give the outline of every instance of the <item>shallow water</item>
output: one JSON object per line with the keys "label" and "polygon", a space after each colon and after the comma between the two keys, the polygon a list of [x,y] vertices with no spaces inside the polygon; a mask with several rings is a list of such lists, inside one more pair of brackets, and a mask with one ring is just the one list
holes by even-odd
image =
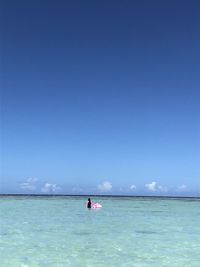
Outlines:
{"label": "shallow water", "polygon": [[0,267],[7,267],[65,267],[106,267],[119,267],[124,266],[129,267],[162,267],[200,267],[200,199],[173,199],[151,198],[133,198],[97,197],[91,199],[102,204],[104,208],[97,210],[86,210],[85,205],[86,197],[0,197]]}

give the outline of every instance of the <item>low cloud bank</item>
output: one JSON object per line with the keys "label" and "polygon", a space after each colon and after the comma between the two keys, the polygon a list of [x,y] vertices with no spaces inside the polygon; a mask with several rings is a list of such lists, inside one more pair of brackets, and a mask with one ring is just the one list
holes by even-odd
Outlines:
{"label": "low cloud bank", "polygon": [[21,183],[20,184],[20,188],[23,190],[28,191],[32,191],[32,192],[36,190],[36,182],[39,180],[36,178],[28,178],[25,182]]}
{"label": "low cloud bank", "polygon": [[97,187],[99,191],[104,192],[108,192],[112,190],[112,186],[111,182],[107,181],[103,182],[103,183],[98,185],[98,187]]}
{"label": "low cloud bank", "polygon": [[41,191],[44,193],[53,193],[57,192],[61,190],[61,187],[56,184],[47,183],[42,187]]}
{"label": "low cloud bank", "polygon": [[178,186],[176,190],[178,192],[186,192],[187,190],[187,186],[185,184],[181,184],[183,185]]}
{"label": "low cloud bank", "polygon": [[130,188],[131,192],[132,191],[136,190],[136,186],[135,185],[131,185]]}
{"label": "low cloud bank", "polygon": [[164,186],[158,184],[158,183],[154,181],[148,184],[145,184],[145,188],[146,187],[148,191],[155,192],[167,192],[168,190],[168,188]]}

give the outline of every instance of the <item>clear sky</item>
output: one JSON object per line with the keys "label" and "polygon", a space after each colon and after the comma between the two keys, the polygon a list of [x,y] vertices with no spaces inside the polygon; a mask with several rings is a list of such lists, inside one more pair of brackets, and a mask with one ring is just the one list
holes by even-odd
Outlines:
{"label": "clear sky", "polygon": [[199,1],[124,0],[88,1],[49,1],[40,0],[30,1],[10,1],[2,0],[1,8],[1,160],[0,193],[91,193],[149,195],[200,195],[200,30]]}

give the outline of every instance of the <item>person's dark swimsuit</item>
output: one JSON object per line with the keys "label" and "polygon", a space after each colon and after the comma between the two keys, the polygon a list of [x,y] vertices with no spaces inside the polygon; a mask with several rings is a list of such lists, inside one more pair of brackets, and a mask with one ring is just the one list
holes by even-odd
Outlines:
{"label": "person's dark swimsuit", "polygon": [[91,201],[88,201],[87,206],[87,208],[91,208]]}

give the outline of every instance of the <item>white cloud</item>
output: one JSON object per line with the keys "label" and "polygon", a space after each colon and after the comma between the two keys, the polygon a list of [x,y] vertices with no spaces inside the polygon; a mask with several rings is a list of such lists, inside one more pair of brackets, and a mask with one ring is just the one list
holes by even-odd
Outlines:
{"label": "white cloud", "polygon": [[79,193],[83,192],[83,189],[81,187],[77,186],[76,186],[72,188],[72,192],[75,193]]}
{"label": "white cloud", "polygon": [[36,183],[38,179],[36,178],[28,178],[26,181],[26,182],[20,184],[20,188],[27,191],[35,191],[36,189]]}
{"label": "white cloud", "polygon": [[31,183],[34,183],[38,181],[38,179],[36,178],[28,178],[27,181]]}
{"label": "white cloud", "polygon": [[103,183],[98,185],[98,189],[102,192],[106,192],[111,191],[112,187],[112,184],[108,181],[107,181],[103,182]]}
{"label": "white cloud", "polygon": [[181,184],[183,185],[178,186],[176,191],[179,192],[183,192],[187,191],[187,186],[185,184]]}
{"label": "white cloud", "polygon": [[159,191],[163,192],[167,192],[168,190],[168,188],[164,186],[159,185],[158,188]]}
{"label": "white cloud", "polygon": [[41,191],[44,193],[54,193],[60,190],[62,188],[56,184],[53,184],[47,183],[42,187]]}
{"label": "white cloud", "polygon": [[136,186],[135,185],[131,185],[130,188],[130,190],[135,190],[136,188]]}
{"label": "white cloud", "polygon": [[169,189],[165,186],[160,185],[156,182],[154,181],[148,184],[145,184],[145,186],[148,190],[152,192],[157,192],[155,191],[160,192],[167,192],[168,190]]}
{"label": "white cloud", "polygon": [[157,184],[154,180],[153,182],[149,184],[145,184],[145,187],[150,191],[156,191],[156,188]]}

